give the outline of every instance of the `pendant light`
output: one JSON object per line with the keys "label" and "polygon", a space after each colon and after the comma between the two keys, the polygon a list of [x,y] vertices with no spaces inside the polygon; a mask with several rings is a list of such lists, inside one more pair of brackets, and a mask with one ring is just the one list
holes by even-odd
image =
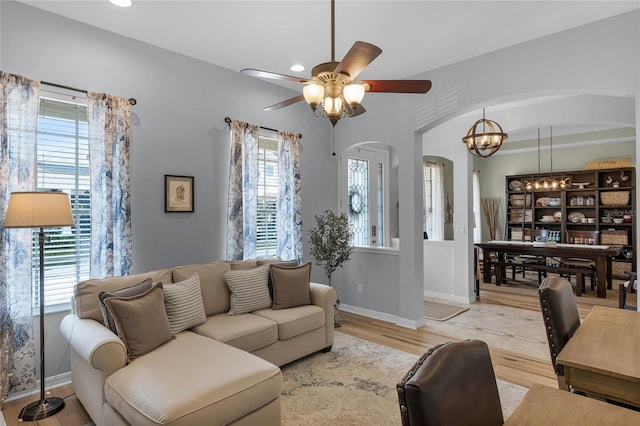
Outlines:
{"label": "pendant light", "polygon": [[[483,118],[476,121],[462,140],[470,153],[478,157],[486,158],[498,151],[502,144],[509,136],[503,132],[502,128],[497,122],[485,119],[485,110],[483,107]],[[480,125],[482,125],[481,132],[478,131]]]}

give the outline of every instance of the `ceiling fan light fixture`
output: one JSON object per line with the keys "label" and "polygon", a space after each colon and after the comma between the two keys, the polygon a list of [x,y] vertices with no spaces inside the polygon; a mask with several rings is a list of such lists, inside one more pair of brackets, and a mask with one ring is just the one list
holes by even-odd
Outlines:
{"label": "ceiling fan light fixture", "polygon": [[305,100],[311,107],[314,112],[320,103],[321,103],[324,97],[324,87],[320,85],[311,83],[304,86],[303,91],[303,95]]}
{"label": "ceiling fan light fixture", "polygon": [[326,97],[324,100],[324,110],[329,116],[334,115],[340,117],[342,110],[342,98],[338,97],[334,98],[330,97]]}
{"label": "ceiling fan light fixture", "polygon": [[343,89],[343,95],[346,103],[350,105],[353,108],[360,104],[363,98],[365,93],[365,87],[359,84],[348,84]]}
{"label": "ceiling fan light fixture", "polygon": [[462,140],[470,153],[478,157],[486,158],[498,151],[502,144],[509,136],[503,132],[502,128],[497,122],[485,119],[485,110],[483,107],[483,118],[476,121]]}

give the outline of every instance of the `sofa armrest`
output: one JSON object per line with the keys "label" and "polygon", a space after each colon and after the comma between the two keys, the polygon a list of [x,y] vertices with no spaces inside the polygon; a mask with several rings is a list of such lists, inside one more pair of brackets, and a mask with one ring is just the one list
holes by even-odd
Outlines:
{"label": "sofa armrest", "polygon": [[325,347],[327,348],[333,345],[334,337],[334,308],[337,298],[337,294],[334,288],[327,285],[315,283],[310,283],[311,303],[324,309],[325,311],[325,326],[326,336]]}
{"label": "sofa armrest", "polygon": [[90,366],[103,372],[103,376],[107,377],[119,369],[126,365],[127,357],[126,348],[122,340],[106,327],[94,320],[90,319],[81,319],[74,314],[69,314],[63,320],[60,325],[60,329],[62,334],[67,340],[78,356]]}

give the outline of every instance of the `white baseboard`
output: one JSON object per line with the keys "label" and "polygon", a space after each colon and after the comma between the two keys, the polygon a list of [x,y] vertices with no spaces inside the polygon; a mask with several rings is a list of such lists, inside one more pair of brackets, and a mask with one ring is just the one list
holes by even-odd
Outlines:
{"label": "white baseboard", "polygon": [[424,294],[424,298],[433,298],[440,299],[446,301],[454,302],[464,304],[470,304],[475,302],[475,293],[472,293],[468,299],[463,297],[455,296],[448,293],[443,293],[426,290],[425,289]]}
{"label": "white baseboard", "polygon": [[[45,378],[45,395],[48,390],[63,386],[71,383],[71,372],[66,372],[53,377]],[[5,401],[5,402],[9,402],[17,400],[31,396],[35,394],[39,394],[40,390],[40,381],[38,380],[35,388],[14,393],[9,395]],[[4,425],[0,421],[0,426]]]}
{"label": "white baseboard", "polygon": [[400,317],[399,316],[377,311],[372,310],[355,306],[347,305],[341,302],[340,306],[340,310],[351,313],[364,316],[371,318],[393,323],[399,326],[412,329],[417,329],[425,324],[424,318],[417,320],[413,320]]}

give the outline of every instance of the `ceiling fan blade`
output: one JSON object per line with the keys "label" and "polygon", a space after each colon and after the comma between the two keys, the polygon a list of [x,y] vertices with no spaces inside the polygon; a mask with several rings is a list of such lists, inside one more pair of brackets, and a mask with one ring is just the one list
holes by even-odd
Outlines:
{"label": "ceiling fan blade", "polygon": [[291,76],[265,71],[256,69],[252,69],[241,69],[240,73],[254,77],[272,79],[295,82],[304,83],[310,80],[307,79],[293,76]]}
{"label": "ceiling fan blade", "polygon": [[360,41],[356,41],[340,63],[336,67],[334,71],[334,76],[338,77],[339,74],[346,75],[351,80],[355,79],[360,72],[382,53],[382,50],[378,47],[372,44]]}
{"label": "ceiling fan blade", "polygon": [[304,95],[300,95],[295,97],[264,108],[265,111],[274,111],[280,109],[298,102],[304,100]]}
{"label": "ceiling fan blade", "polygon": [[369,87],[365,90],[369,92],[403,93],[411,93],[422,94],[426,93],[430,90],[432,85],[430,80],[363,80],[358,83]]}

